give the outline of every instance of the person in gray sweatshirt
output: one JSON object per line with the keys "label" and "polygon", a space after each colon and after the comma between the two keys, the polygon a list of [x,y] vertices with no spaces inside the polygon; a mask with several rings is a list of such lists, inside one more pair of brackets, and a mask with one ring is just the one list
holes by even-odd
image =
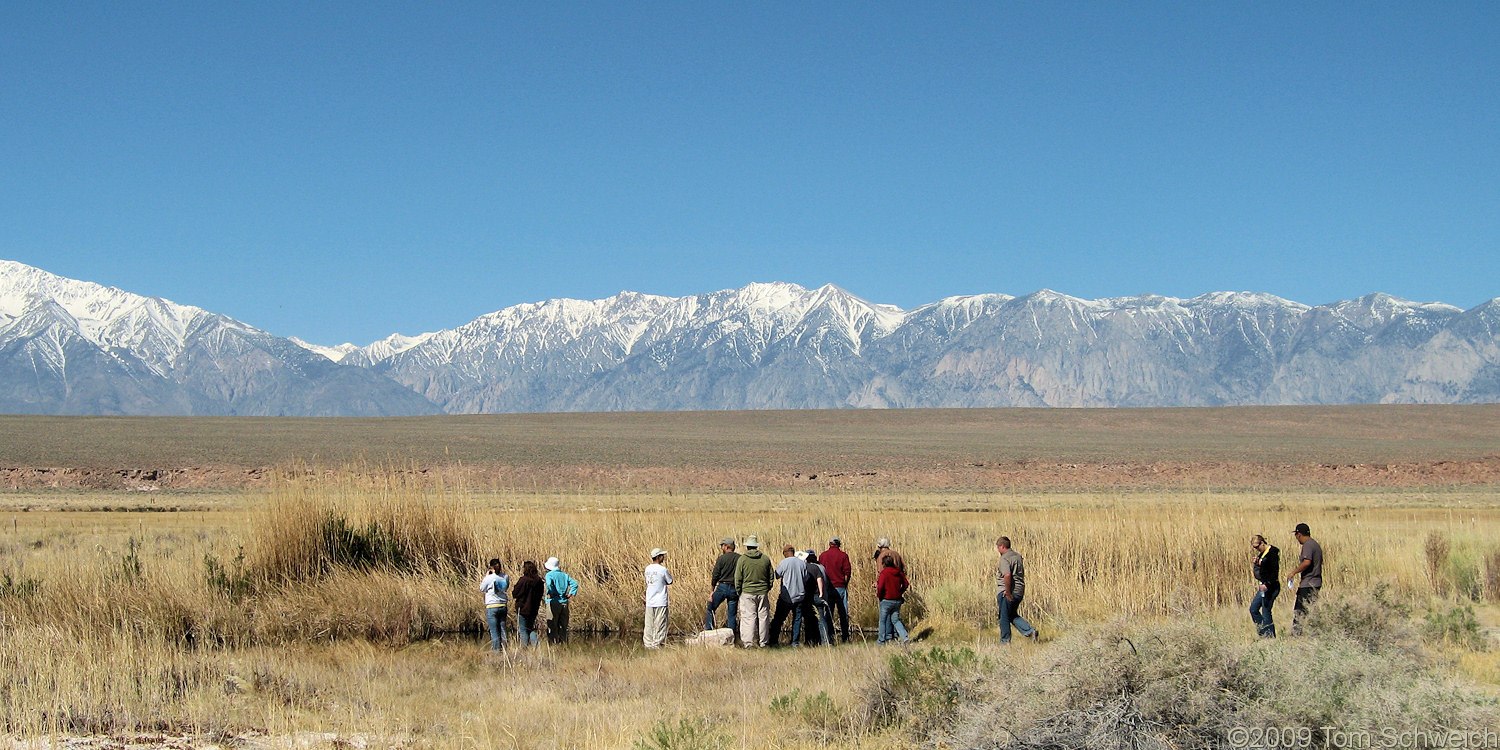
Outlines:
{"label": "person in gray sweatshirt", "polygon": [[807,568],[804,561],[795,556],[795,548],[789,545],[783,548],[783,559],[776,565],[775,576],[782,581],[774,613],[769,626],[771,632],[770,645],[774,647],[778,644],[782,627],[788,614],[794,614],[791,645],[800,646],[801,609],[806,593]]}

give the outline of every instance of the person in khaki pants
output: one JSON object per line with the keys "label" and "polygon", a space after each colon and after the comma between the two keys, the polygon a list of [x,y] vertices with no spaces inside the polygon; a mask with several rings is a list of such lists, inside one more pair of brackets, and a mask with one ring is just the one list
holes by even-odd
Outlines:
{"label": "person in khaki pants", "polygon": [[652,548],[651,553],[652,563],[645,568],[644,577],[646,582],[645,599],[645,616],[643,634],[644,646],[648,649],[658,649],[665,643],[668,627],[668,594],[667,587],[673,583],[672,576],[664,564],[667,552],[659,548]]}
{"label": "person in khaki pants", "polygon": [[772,586],[773,566],[770,558],[761,551],[758,537],[750,534],[745,541],[746,551],[735,566],[735,590],[739,592],[738,611],[741,642],[744,647],[767,647],[770,639],[770,623],[769,592]]}

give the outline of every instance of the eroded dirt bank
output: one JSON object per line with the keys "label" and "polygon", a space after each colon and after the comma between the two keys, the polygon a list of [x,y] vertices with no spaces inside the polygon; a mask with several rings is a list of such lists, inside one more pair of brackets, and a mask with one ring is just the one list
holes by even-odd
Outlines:
{"label": "eroded dirt bank", "polygon": [[[438,465],[396,467],[396,471],[432,481],[483,489],[538,491],[846,489],[927,489],[934,490],[1155,488],[1172,489],[1219,489],[1272,487],[1349,488],[1500,485],[1500,456],[1475,459],[1359,464],[1206,461],[1107,463],[1048,462],[960,463],[896,469],[854,466],[808,466],[799,470],[790,469],[572,466],[563,467]],[[359,474],[391,471],[391,467],[285,467],[201,466],[101,469],[96,467],[0,467],[0,490],[64,489],[150,492],[180,490],[247,489],[265,485],[279,473]]]}

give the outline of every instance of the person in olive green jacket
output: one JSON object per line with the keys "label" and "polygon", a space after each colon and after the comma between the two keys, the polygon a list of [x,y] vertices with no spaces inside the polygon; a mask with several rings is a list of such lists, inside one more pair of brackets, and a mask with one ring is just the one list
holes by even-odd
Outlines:
{"label": "person in olive green jacket", "polygon": [[768,646],[770,635],[770,611],[768,598],[774,576],[772,561],[760,549],[758,536],[752,535],[745,539],[746,551],[740,558],[734,570],[735,590],[739,592],[738,611],[741,643],[747,648],[754,646],[762,648]]}

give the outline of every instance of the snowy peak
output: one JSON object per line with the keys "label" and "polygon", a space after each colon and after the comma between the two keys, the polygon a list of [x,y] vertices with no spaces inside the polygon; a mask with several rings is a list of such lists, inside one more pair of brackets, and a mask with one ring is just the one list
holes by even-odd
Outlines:
{"label": "snowy peak", "polygon": [[0,261],[0,315],[17,318],[36,300],[45,300],[65,310],[78,334],[99,347],[133,349],[145,347],[154,350],[151,359],[168,359],[181,349],[186,334],[193,321],[207,313],[199,308],[181,305],[159,298],[141,296],[90,282],[69,279],[12,261]]}
{"label": "snowy peak", "polygon": [[0,261],[0,412],[84,414],[235,414],[336,416],[435,413],[436,407],[416,394],[373,372],[333,367],[304,348],[224,316],[157,298],[58,276],[12,261]]}
{"label": "snowy peak", "polygon": [[309,351],[320,355],[334,362],[339,362],[352,353],[361,348],[351,343],[345,343],[330,347],[313,344],[294,336],[287,339],[293,343]]}

